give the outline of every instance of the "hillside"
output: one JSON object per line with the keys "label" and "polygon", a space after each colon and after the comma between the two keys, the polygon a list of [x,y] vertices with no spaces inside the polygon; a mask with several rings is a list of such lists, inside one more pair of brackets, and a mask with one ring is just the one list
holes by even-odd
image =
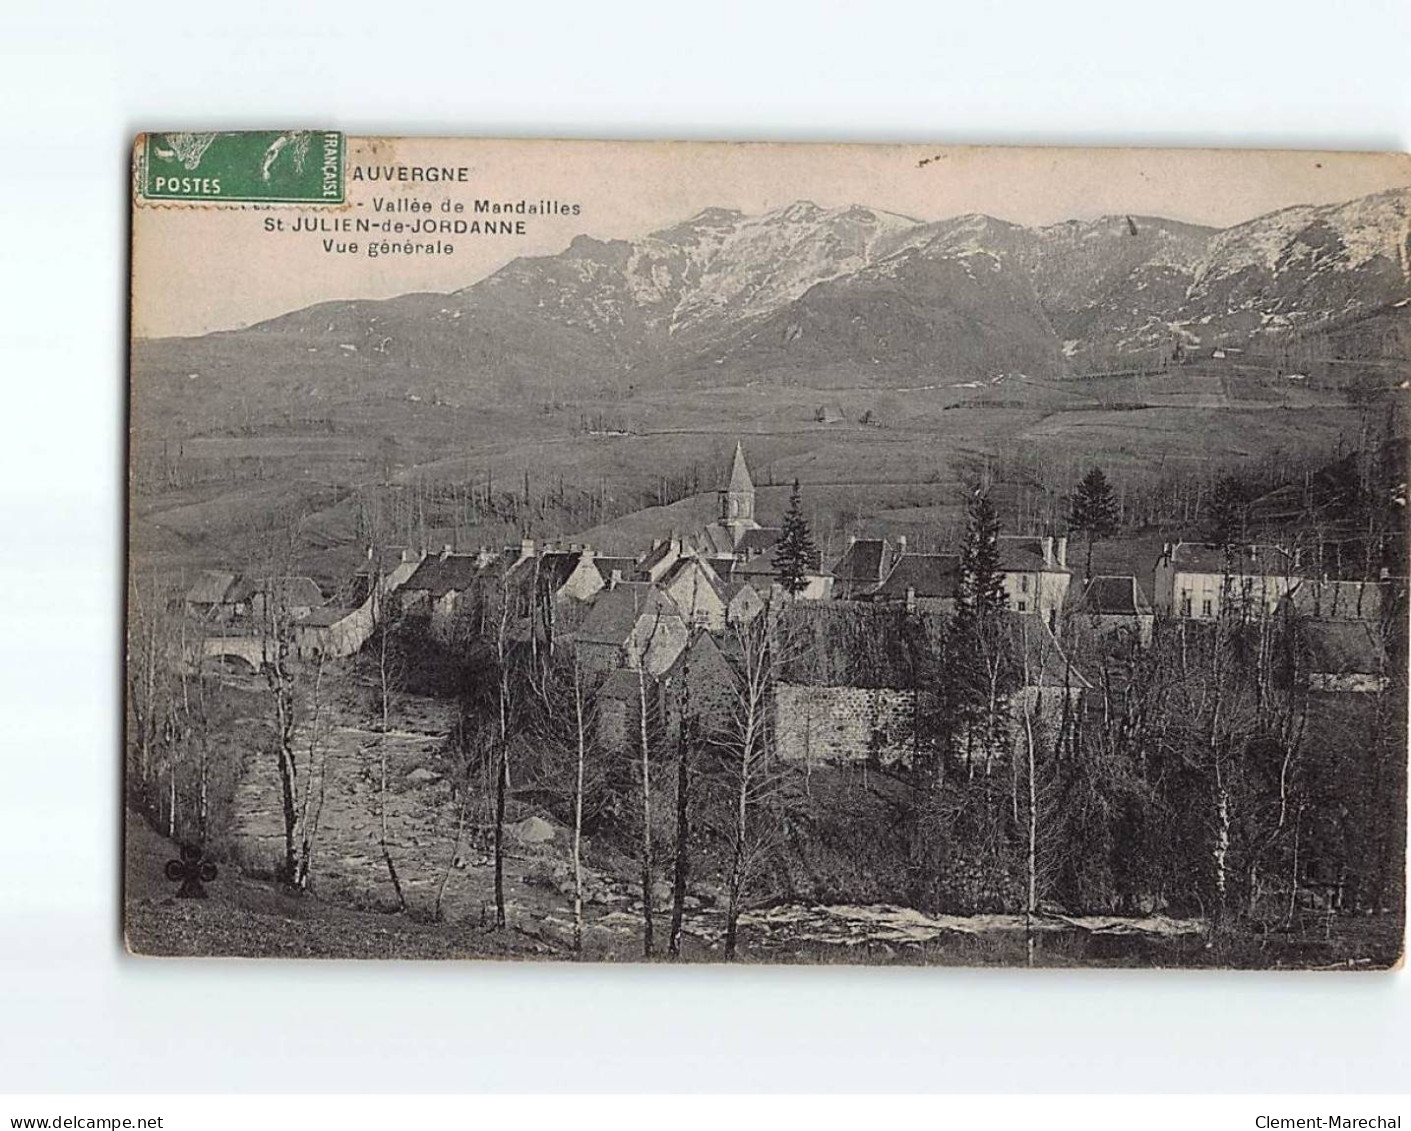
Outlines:
{"label": "hillside", "polygon": [[[196,338],[137,343],[135,354],[146,403],[139,426],[172,412],[170,386],[200,377],[204,413],[222,426],[253,404],[290,403],[291,414],[347,398],[405,397],[449,403],[602,394],[740,378],[818,387],[861,386],[904,389],[929,380],[964,381],[1015,372],[1051,376],[1168,355],[1178,340],[1187,350],[1270,341],[1325,324],[1342,326],[1411,297],[1410,191],[1403,188],[1336,205],[1288,208],[1221,231],[1147,216],[1115,216],[1030,229],[978,214],[929,223],[859,206],[825,209],[804,200],[754,217],[717,207],[636,240],[601,241],[581,235],[559,254],[515,260],[484,280],[457,292],[323,303],[243,329]],[[1338,344],[1366,355],[1345,329]]]}

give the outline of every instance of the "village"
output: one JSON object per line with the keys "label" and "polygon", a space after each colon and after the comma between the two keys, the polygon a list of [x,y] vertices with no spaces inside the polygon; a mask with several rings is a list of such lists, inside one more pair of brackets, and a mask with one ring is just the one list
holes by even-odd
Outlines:
{"label": "village", "polygon": [[[779,602],[879,607],[954,617],[963,582],[961,553],[909,551],[907,536],[849,538],[844,553],[826,566],[815,558],[785,587],[777,560],[783,529],[756,522],[756,491],[743,446],[738,444],[718,495],[718,518],[699,530],[660,538],[635,557],[603,555],[587,544],[522,540],[515,546],[463,552],[385,547],[371,548],[344,604],[327,601],[313,579],[204,571],[184,595],[184,612],[206,632],[199,645],[201,659],[259,668],[267,641],[259,628],[277,604],[290,619],[295,656],[350,657],[368,642],[380,616],[424,619],[430,636],[449,645],[473,623],[478,634],[490,634],[488,592],[510,593],[508,630],[519,643],[569,650],[583,669],[637,695],[622,673],[645,672],[653,683],[669,684],[689,647],[711,650]],[[1085,574],[1069,564],[1069,535],[996,534],[995,545],[1006,611],[1028,624],[1077,688],[1091,688],[1088,677],[1068,660],[1061,642],[1065,634],[1109,638],[1117,648],[1150,646],[1156,617],[1210,624],[1233,606],[1267,617],[1297,613],[1310,650],[1307,679],[1315,690],[1355,693],[1385,689],[1387,662],[1380,627],[1400,584],[1383,568],[1375,578],[1309,576],[1297,553],[1272,544],[1219,545],[1188,541],[1167,542],[1147,575]],[[827,758],[859,761],[867,756],[868,732],[856,713],[814,693],[807,702],[818,717],[779,719],[780,732],[834,733]],[[805,756],[785,742],[782,757]]]}
{"label": "village", "polygon": [[[1301,541],[1166,541],[1142,574],[1092,569],[1093,543],[1120,539],[1100,471],[1086,480],[1063,527],[1035,535],[1004,532],[983,490],[973,494],[962,544],[922,553],[903,534],[852,536],[830,562],[813,545],[798,483],[780,526],[762,526],[746,447],[740,441],[720,475],[714,519],[695,530],[665,532],[632,555],[602,553],[579,540],[533,540],[469,551],[375,544],[333,600],[311,577],[273,570],[205,571],[178,596],[174,654],[187,679],[271,692],[280,723],[271,748],[240,753],[229,800],[236,858],[290,886],[402,913],[493,924],[560,922],[562,944],[576,950],[595,930],[644,935],[645,950],[678,953],[690,935],[733,958],[746,925],[800,904],[864,902],[916,915],[1005,916],[1033,950],[1038,924],[1180,939],[1212,929],[1211,898],[1268,927],[1376,911],[1386,892],[1385,862],[1348,856],[1386,798],[1387,767],[1348,761],[1387,758],[1403,651],[1404,581],[1362,559],[1337,577],[1324,548]],[[327,688],[351,681],[372,698],[371,723],[334,722]],[[1313,835],[1300,814],[1346,777],[1350,815]],[[191,827],[172,766],[155,814],[175,835]],[[533,907],[535,882],[559,894],[573,915]],[[922,938],[949,937],[931,922]]]}

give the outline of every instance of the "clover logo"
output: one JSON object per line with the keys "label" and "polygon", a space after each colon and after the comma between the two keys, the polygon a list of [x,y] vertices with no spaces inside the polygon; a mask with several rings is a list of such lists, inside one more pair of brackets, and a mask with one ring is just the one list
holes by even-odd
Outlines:
{"label": "clover logo", "polygon": [[184,845],[181,850],[181,858],[168,861],[165,867],[165,875],[171,882],[180,882],[181,886],[176,893],[176,899],[203,899],[208,897],[204,885],[217,877],[217,868],[214,863],[204,860],[202,849],[192,845]]}

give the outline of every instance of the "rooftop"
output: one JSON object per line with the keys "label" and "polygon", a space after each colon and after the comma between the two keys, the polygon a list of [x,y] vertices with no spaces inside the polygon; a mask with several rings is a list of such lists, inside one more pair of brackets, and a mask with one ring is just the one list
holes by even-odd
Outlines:
{"label": "rooftop", "polygon": [[565,584],[581,564],[583,555],[581,551],[549,551],[540,555],[537,561],[537,582],[541,591],[557,592]]}
{"label": "rooftop", "polygon": [[735,551],[748,556],[772,552],[775,548],[782,534],[782,528],[757,527],[743,531]]}
{"label": "rooftop", "polygon": [[1052,547],[1053,539],[1034,536],[1000,534],[997,540],[1001,569],[1012,572],[1029,572],[1044,571],[1066,573],[1070,572],[1067,567],[1058,564],[1052,553],[1046,555],[1044,548],[1046,541]]}
{"label": "rooftop", "polygon": [[732,463],[732,467],[727,490],[731,492],[754,492],[754,486],[747,467],[741,443],[737,441]]}
{"label": "rooftop", "polygon": [[1098,615],[1129,616],[1151,615],[1153,611],[1136,577],[1131,575],[1097,575],[1090,580],[1084,590],[1078,607],[1080,612]]}
{"label": "rooftop", "polygon": [[621,582],[614,589],[602,591],[598,594],[583,624],[575,634],[576,642],[606,644],[620,646],[628,641],[642,616],[656,616],[679,619],[681,614],[672,600],[647,582]]}
{"label": "rooftop", "polygon": [[1209,543],[1178,542],[1170,549],[1170,560],[1174,568],[1191,572],[1218,574],[1250,574],[1270,576],[1288,576],[1296,569],[1293,557],[1275,545],[1234,545],[1227,547]]}
{"label": "rooftop", "polygon": [[680,554],[682,548],[678,539],[673,536],[658,542],[636,567],[641,573],[647,573]]}
{"label": "rooftop", "polygon": [[434,600],[452,592],[463,592],[470,588],[481,571],[481,558],[479,554],[449,554],[443,557],[434,555],[423,560],[405,584],[405,590],[412,592],[427,590]]}
{"label": "rooftop", "polygon": [[960,583],[960,556],[955,554],[935,554],[907,553],[899,557],[883,582],[871,591],[870,596],[880,600],[905,600],[909,592],[917,598],[956,598]]}
{"label": "rooftop", "polygon": [[1311,670],[1321,674],[1343,675],[1356,674],[1368,675],[1381,673],[1384,669],[1386,657],[1380,636],[1372,625],[1359,621],[1308,620],[1301,624],[1302,639],[1307,649]]}
{"label": "rooftop", "polygon": [[1305,579],[1293,588],[1285,599],[1293,609],[1302,616],[1334,620],[1360,620],[1375,621],[1381,618],[1383,606],[1383,586],[1375,582]]}
{"label": "rooftop", "polygon": [[704,560],[688,555],[680,558],[672,564],[659,580],[658,585],[666,589],[679,577],[693,570],[697,571],[704,579],[708,586],[720,594],[722,587],[721,580],[712,566]]}
{"label": "rooftop", "polygon": [[596,555],[593,560],[593,565],[598,571],[604,582],[610,582],[614,570],[618,571],[622,579],[628,579],[638,566],[638,559],[632,557]]}
{"label": "rooftop", "polygon": [[228,591],[233,587],[236,580],[235,574],[223,571],[207,570],[200,574],[184,596],[186,601],[195,604],[218,604],[223,602]]}
{"label": "rooftop", "polygon": [[858,584],[869,583],[876,585],[882,581],[891,557],[890,543],[885,539],[855,539],[833,565],[832,572],[838,580]]}

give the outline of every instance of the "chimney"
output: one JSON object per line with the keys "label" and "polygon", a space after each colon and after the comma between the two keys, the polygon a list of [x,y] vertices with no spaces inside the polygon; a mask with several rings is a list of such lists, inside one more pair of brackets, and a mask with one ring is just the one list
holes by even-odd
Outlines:
{"label": "chimney", "polygon": [[452,553],[452,548],[450,544],[443,544],[440,554],[440,560],[444,561]]}
{"label": "chimney", "polygon": [[594,561],[596,554],[594,548],[589,545],[584,545],[581,550],[581,559],[585,564],[590,564]]}
{"label": "chimney", "polygon": [[622,573],[620,569],[615,568],[610,571],[610,575],[607,588],[611,591],[621,584],[622,580]]}
{"label": "chimney", "polygon": [[535,550],[535,543],[533,539],[522,537],[519,550],[521,559],[526,559],[534,556]]}
{"label": "chimney", "polygon": [[848,537],[847,544],[850,549],[856,543],[858,539],[856,534],[851,534]]}
{"label": "chimney", "polygon": [[914,587],[908,587],[906,591],[906,609],[908,613],[915,612],[916,608],[916,596]]}
{"label": "chimney", "polygon": [[1044,536],[1041,540],[1042,555],[1045,568],[1051,568],[1054,564],[1054,539],[1050,536]]}
{"label": "chimney", "polygon": [[907,551],[907,535],[899,535],[897,539],[898,549],[898,555],[904,555]]}
{"label": "chimney", "polygon": [[1056,560],[1058,568],[1066,568],[1067,536],[1063,535],[1058,537],[1056,541]]}

